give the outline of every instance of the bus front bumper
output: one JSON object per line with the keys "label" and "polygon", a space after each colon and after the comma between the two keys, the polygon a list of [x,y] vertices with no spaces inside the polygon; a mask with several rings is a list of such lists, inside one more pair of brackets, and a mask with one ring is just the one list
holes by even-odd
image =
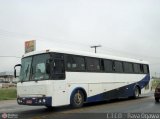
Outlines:
{"label": "bus front bumper", "polygon": [[20,105],[25,105],[40,106],[52,106],[52,97],[18,97],[17,99],[17,103]]}

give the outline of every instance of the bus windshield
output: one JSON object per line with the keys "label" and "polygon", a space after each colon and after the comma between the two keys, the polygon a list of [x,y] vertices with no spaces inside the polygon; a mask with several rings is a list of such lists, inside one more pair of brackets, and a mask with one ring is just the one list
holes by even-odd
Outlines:
{"label": "bus windshield", "polygon": [[49,54],[42,54],[40,55],[36,55],[31,57],[27,57],[22,59],[22,63],[21,63],[22,65],[20,73],[20,81],[38,80],[45,80],[49,79],[49,74],[46,73],[46,62],[49,60],[50,56]]}
{"label": "bus windshield", "polygon": [[21,62],[22,62],[21,65],[22,63],[20,74],[20,78],[19,76],[20,81],[28,81],[30,76],[30,72],[31,66],[32,57],[26,57],[28,58],[23,58]]}

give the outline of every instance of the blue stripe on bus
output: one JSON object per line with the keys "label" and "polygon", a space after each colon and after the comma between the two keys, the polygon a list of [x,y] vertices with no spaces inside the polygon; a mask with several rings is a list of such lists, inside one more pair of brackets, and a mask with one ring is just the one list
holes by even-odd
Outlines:
{"label": "blue stripe on bus", "polygon": [[126,85],[117,89],[116,89],[109,91],[99,94],[92,96],[87,98],[86,102],[94,102],[98,101],[107,100],[119,98],[123,98],[127,97],[125,98],[129,97],[134,96],[134,89],[137,84],[142,90],[145,86],[147,86],[150,80],[150,76],[149,74],[147,75],[140,81],[132,84]]}

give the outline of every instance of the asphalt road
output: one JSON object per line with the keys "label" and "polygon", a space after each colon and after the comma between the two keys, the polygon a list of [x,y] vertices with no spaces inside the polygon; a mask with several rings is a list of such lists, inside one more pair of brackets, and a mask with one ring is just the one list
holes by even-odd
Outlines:
{"label": "asphalt road", "polygon": [[0,101],[0,118],[2,118],[2,114],[6,113],[11,115],[14,114],[19,118],[17,119],[55,119],[68,119],[76,118],[79,119],[83,118],[90,119],[88,118],[97,119],[103,118],[107,119],[109,114],[110,119],[111,118],[119,118],[116,116],[119,116],[121,118],[122,113],[127,113],[125,114],[134,113],[160,113],[160,103],[156,103],[154,100],[154,98],[153,93],[149,93],[151,94],[144,95],[137,99],[123,99],[108,101],[99,102],[86,104],[85,103],[84,107],[77,109],[73,109],[68,106],[61,107],[57,107],[50,110],[45,107],[42,106],[38,107],[32,106],[28,106],[18,105],[16,102],[16,100],[4,101]]}

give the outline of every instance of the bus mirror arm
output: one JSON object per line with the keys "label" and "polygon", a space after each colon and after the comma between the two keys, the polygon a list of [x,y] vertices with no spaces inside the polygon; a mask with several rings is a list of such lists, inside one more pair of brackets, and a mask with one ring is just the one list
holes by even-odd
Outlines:
{"label": "bus mirror arm", "polygon": [[22,67],[22,65],[20,64],[18,64],[14,66],[14,77],[17,78],[18,77],[17,74],[16,67]]}

